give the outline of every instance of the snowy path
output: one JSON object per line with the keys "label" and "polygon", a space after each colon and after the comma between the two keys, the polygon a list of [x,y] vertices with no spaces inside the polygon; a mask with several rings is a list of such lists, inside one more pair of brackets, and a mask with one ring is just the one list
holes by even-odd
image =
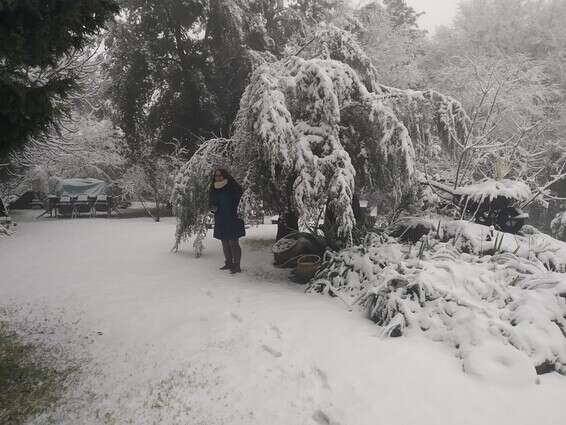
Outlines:
{"label": "snowy path", "polygon": [[[461,373],[461,364],[446,347],[420,338],[379,339],[377,327],[366,320],[360,311],[349,312],[339,300],[303,293],[303,288],[285,281],[285,271],[273,269],[266,241],[275,230],[270,225],[251,230],[243,243],[245,272],[236,277],[217,270],[222,261],[219,244],[211,240],[203,257],[195,260],[188,243],[180,254],[170,254],[175,223],[170,219],[158,224],[142,219],[119,220],[83,219],[22,223],[15,237],[0,239],[0,306],[17,306],[16,318],[47,322],[54,332],[45,336],[80,357],[88,357],[81,378],[62,405],[50,415],[57,424],[285,424],[484,425],[555,424],[566,423],[566,378],[554,374],[542,376],[540,385],[509,387],[481,381]],[[46,416],[36,420],[36,424],[47,422]]]}

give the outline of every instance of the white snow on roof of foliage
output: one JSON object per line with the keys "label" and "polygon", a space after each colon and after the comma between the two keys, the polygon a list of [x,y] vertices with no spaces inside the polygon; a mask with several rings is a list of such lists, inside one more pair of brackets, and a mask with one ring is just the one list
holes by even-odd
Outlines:
{"label": "white snow on roof of foliage", "polygon": [[500,196],[511,199],[522,201],[529,200],[532,196],[531,190],[526,183],[519,181],[504,179],[501,180],[487,179],[482,180],[482,181],[456,189],[454,194],[467,196],[471,200],[479,202],[486,200],[493,200]]}

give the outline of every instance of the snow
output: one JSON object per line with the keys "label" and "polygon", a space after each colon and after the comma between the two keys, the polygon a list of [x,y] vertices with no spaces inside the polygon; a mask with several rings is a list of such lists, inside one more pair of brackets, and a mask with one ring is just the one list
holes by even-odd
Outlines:
{"label": "snow", "polygon": [[[381,329],[368,320],[360,309],[347,310],[341,300],[304,293],[304,287],[287,282],[286,271],[272,268],[270,247],[276,226],[265,225],[248,229],[248,236],[242,240],[244,273],[234,277],[218,270],[223,261],[219,243],[210,240],[201,258],[195,258],[189,245],[177,254],[170,253],[171,236],[175,231],[175,220],[128,219],[24,220],[16,211],[17,231],[12,237],[0,239],[0,304],[12,306],[2,317],[9,317],[14,325],[33,332],[29,335],[83,360],[81,373],[66,397],[50,414],[37,418],[30,423],[86,424],[114,423],[159,424],[354,424],[485,425],[558,424],[566,421],[563,399],[566,389],[566,379],[558,374],[541,375],[535,385],[532,373],[523,369],[524,362],[509,352],[492,352],[489,346],[465,360],[469,373],[462,372],[462,363],[444,346],[415,333],[396,339],[381,339]],[[514,366],[511,374],[492,379],[498,361]],[[399,255],[392,247],[389,255]]]}
{"label": "snow", "polygon": [[465,196],[469,199],[476,202],[482,202],[485,200],[493,200],[500,196],[506,198],[523,202],[531,199],[532,195],[531,191],[527,184],[520,181],[505,179],[498,180],[490,179],[483,179],[482,181],[455,189],[455,194]]}
{"label": "snow", "polygon": [[531,363],[529,358],[525,354],[509,345],[502,345],[491,342],[484,343],[470,351],[464,358],[463,367],[464,371],[481,379],[485,379],[508,385],[522,385],[536,383],[537,379],[536,372]]}
{"label": "snow", "polygon": [[441,239],[446,240],[451,239],[454,245],[459,251],[472,253],[478,255],[492,254],[495,252],[513,254],[522,259],[520,267],[526,267],[529,262],[532,269],[537,271],[554,270],[562,273],[566,272],[566,243],[541,232],[529,225],[525,225],[518,234],[511,234],[498,231],[493,228],[464,220],[454,220],[447,217],[434,215],[419,217],[405,217],[398,222],[404,226],[414,228],[418,226],[436,234],[437,230]]}
{"label": "snow", "polygon": [[457,243],[462,249],[468,249],[477,254],[494,249],[495,239],[500,240],[501,245],[498,251],[515,254],[522,258],[532,261],[540,269],[546,268],[566,273],[566,243],[538,231],[531,234],[515,235],[492,230],[482,225],[460,220],[458,221],[444,221],[441,226],[452,235],[459,235]]}

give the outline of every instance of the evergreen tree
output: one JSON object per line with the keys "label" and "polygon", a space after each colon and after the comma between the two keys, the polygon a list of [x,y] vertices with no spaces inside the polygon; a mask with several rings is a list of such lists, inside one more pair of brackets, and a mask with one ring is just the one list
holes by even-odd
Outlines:
{"label": "evergreen tree", "polygon": [[332,3],[326,0],[284,3],[279,0],[251,0],[235,2],[231,0],[123,0],[123,18],[114,25],[107,40],[109,51],[109,76],[113,82],[110,97],[116,108],[116,121],[134,146],[142,133],[165,143],[176,140],[193,152],[200,137],[208,137],[211,133],[228,135],[237,112],[241,96],[251,73],[257,66],[281,58],[290,40],[304,36],[311,21],[322,18]]}
{"label": "evergreen tree", "polygon": [[389,16],[390,16],[393,22],[394,28],[402,26],[407,26],[408,28],[417,29],[418,27],[417,21],[420,16],[424,14],[424,12],[417,13],[413,8],[407,5],[406,0],[383,0],[383,3]]}
{"label": "evergreen tree", "polygon": [[28,0],[24,1],[0,0],[0,157],[5,157],[11,149],[21,146],[32,137],[40,136],[57,124],[57,120],[67,109],[66,99],[77,89],[78,70],[72,60],[73,54],[81,50],[89,41],[91,36],[99,32],[109,18],[119,10],[116,0]]}
{"label": "evergreen tree", "polygon": [[419,15],[410,9],[406,11],[399,6],[392,6],[397,3],[389,2],[387,9],[376,2],[371,2],[352,13],[362,25],[353,31],[358,37],[360,43],[370,58],[378,73],[380,83],[402,88],[409,87],[414,88],[423,86],[422,72],[418,69],[418,59],[425,54],[425,31],[417,28],[416,19]]}
{"label": "evergreen tree", "polygon": [[214,97],[208,88],[207,81],[212,69],[205,41],[207,2],[197,0],[185,1],[169,0],[165,1],[125,0],[123,4],[123,19],[114,25],[107,40],[107,46],[109,50],[108,73],[113,83],[110,89],[110,97],[115,107],[115,121],[124,132],[133,160],[138,150],[136,144],[148,137],[164,141],[178,140],[187,144],[194,135],[203,135],[210,131],[221,127],[216,110]]}

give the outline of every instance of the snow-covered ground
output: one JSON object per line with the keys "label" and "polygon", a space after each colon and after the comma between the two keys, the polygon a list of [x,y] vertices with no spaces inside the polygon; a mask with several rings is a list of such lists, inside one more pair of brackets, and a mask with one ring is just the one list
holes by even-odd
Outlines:
{"label": "snow-covered ground", "polygon": [[195,259],[189,242],[179,254],[169,253],[174,239],[174,219],[166,219],[157,224],[148,219],[97,219],[21,221],[14,236],[0,238],[0,307],[9,306],[7,314],[13,323],[66,354],[62,357],[80,359],[83,367],[64,400],[53,412],[35,419],[34,423],[83,424],[327,424],[448,425],[566,424],[566,377],[554,373],[540,376],[538,384],[503,384],[463,373],[461,362],[443,345],[415,335],[393,339],[380,339],[380,330],[360,310],[349,311],[340,300],[303,292],[303,287],[286,281],[286,271],[272,268],[269,247],[276,228],[270,224],[248,230],[248,237],[242,240],[244,273],[234,276],[218,270],[223,261],[219,243],[210,240],[202,257]]}

